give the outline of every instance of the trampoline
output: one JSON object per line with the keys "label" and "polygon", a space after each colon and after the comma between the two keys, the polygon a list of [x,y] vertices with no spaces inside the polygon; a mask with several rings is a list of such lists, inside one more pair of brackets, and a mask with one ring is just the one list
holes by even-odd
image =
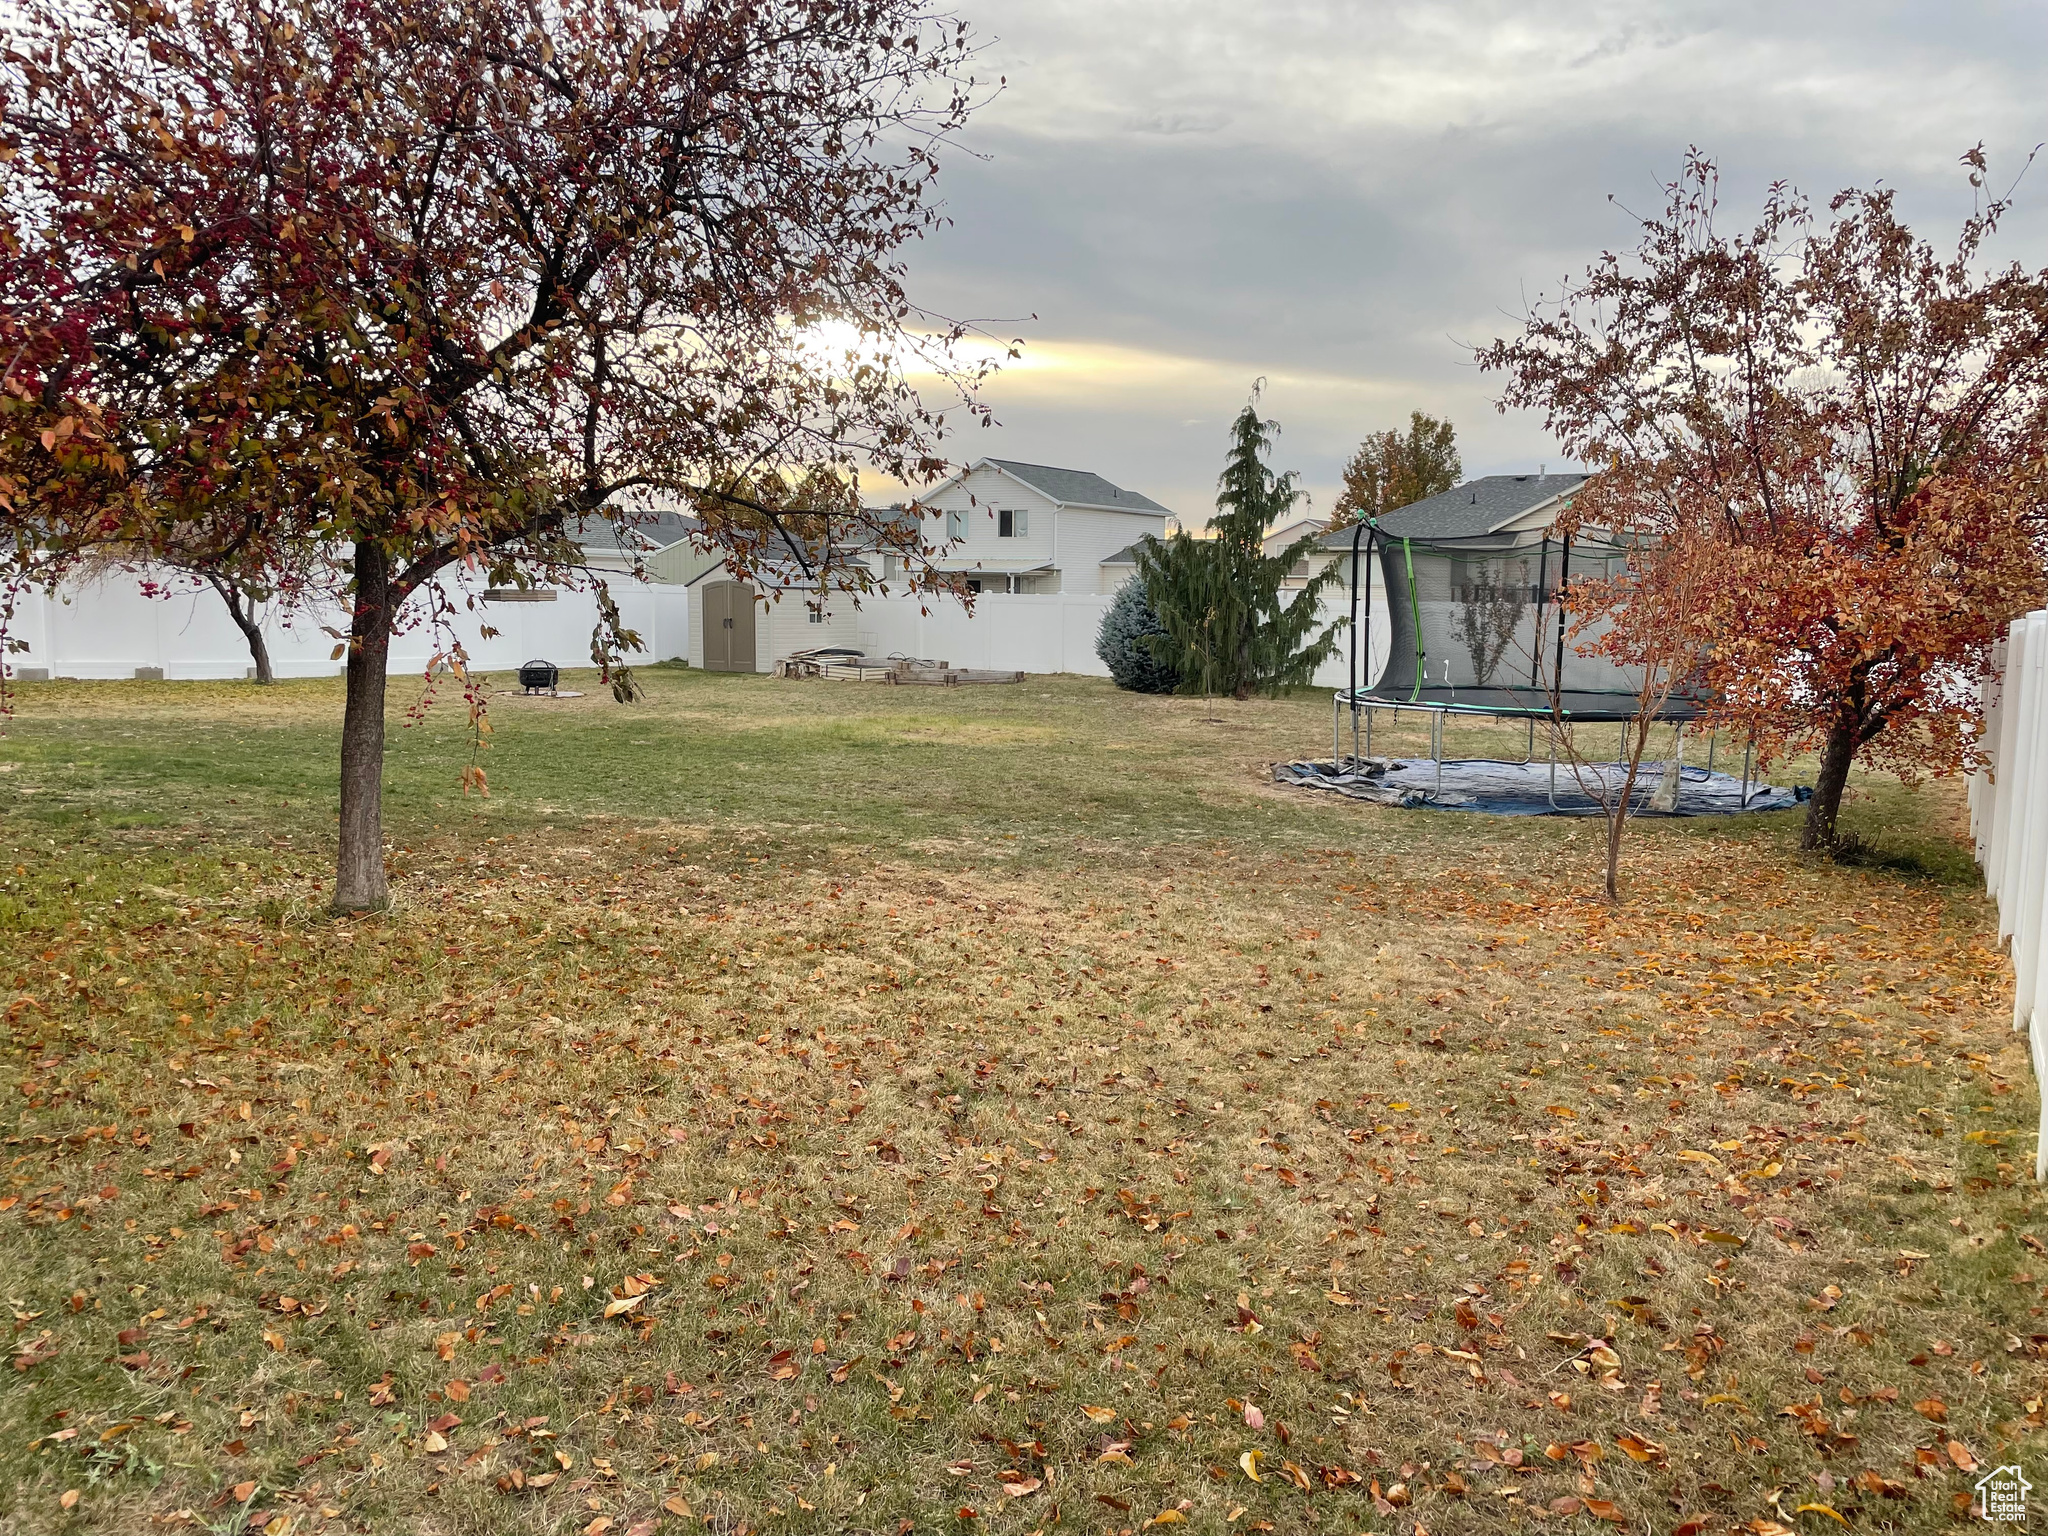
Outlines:
{"label": "trampoline", "polygon": [[[1579,648],[1601,632],[1596,624],[1574,644],[1567,596],[1571,580],[1619,575],[1635,547],[1628,538],[1533,529],[1444,536],[1402,535],[1369,519],[1354,526],[1340,561],[1348,561],[1350,600],[1348,683],[1333,695],[1332,770],[1373,763],[1372,718],[1381,711],[1426,716],[1436,803],[1444,804],[1445,721],[1476,718],[1525,722],[1526,748],[1519,767],[1534,767],[1537,727],[1543,726],[1548,746],[1546,809],[1566,815],[1583,810],[1569,793],[1560,801],[1556,769],[1563,727],[1616,724],[1625,744],[1628,728],[1643,715],[1640,672]],[[1749,784],[1753,750],[1746,748],[1741,780],[1713,772],[1719,733],[1709,732],[1705,775],[1695,775],[1683,765],[1684,728],[1706,711],[1707,699],[1675,691],[1650,711],[1650,719],[1671,723],[1680,815],[1774,808],[1785,792]],[[1638,791],[1646,802],[1667,775],[1647,761]],[[1344,753],[1345,710],[1350,714],[1351,752]]]}

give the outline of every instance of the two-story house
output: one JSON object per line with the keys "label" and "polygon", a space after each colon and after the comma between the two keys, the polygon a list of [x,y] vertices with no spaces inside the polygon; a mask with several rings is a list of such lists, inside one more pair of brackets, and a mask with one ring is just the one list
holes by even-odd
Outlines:
{"label": "two-story house", "polygon": [[1145,535],[1163,535],[1170,511],[1146,496],[1122,488],[1091,472],[984,457],[922,498],[927,544],[946,547],[935,563],[972,591],[1021,594],[1110,592],[1131,572],[1115,558]]}

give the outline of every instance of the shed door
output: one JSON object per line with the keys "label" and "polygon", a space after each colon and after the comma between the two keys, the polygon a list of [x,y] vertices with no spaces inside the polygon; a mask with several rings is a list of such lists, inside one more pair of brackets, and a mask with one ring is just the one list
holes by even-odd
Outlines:
{"label": "shed door", "polygon": [[710,671],[751,672],[756,671],[755,608],[751,592],[742,584],[730,581],[707,584],[705,591],[705,669]]}
{"label": "shed door", "polygon": [[725,618],[729,610],[728,597],[732,583],[707,583],[699,590],[702,607],[703,651],[700,663],[707,672],[729,670],[730,639],[725,627]]}

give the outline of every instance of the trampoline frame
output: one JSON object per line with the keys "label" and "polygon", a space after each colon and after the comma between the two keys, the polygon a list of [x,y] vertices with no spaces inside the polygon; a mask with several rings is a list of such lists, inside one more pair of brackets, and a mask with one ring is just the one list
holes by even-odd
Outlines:
{"label": "trampoline frame", "polygon": [[[1351,761],[1359,764],[1372,755],[1372,715],[1379,710],[1430,716],[1430,755],[1436,770],[1435,794],[1441,795],[1444,761],[1444,724],[1447,716],[1463,714],[1475,718],[1499,719],[1512,718],[1504,712],[1468,708],[1463,710],[1443,704],[1390,701],[1371,695],[1354,696],[1342,688],[1333,694],[1333,761],[1341,764],[1346,759],[1343,750],[1343,714],[1346,703],[1351,705],[1352,722]],[[1564,810],[1557,802],[1558,735],[1553,721],[1545,720],[1549,774],[1547,797],[1552,810]],[[1753,766],[1754,740],[1745,744],[1739,803],[1746,809],[1752,796],[1770,787],[1760,781],[1752,791],[1750,777]],[[1676,734],[1673,758],[1684,773],[1683,731],[1684,721],[1673,721]],[[1709,732],[1705,772],[1713,774],[1718,748],[1718,729]],[[1536,716],[1523,715],[1529,734],[1521,766],[1532,762]],[[1625,734],[1621,762],[1626,758],[1626,733],[1636,717],[1617,722]],[[1683,777],[1674,797],[1674,812],[1683,793]],[[1362,754],[1359,716],[1364,716]]]}
{"label": "trampoline frame", "polygon": [[[1534,733],[1539,717],[1546,727],[1549,762],[1548,801],[1557,810],[1556,772],[1561,731],[1571,721],[1572,711],[1562,703],[1565,692],[1595,694],[1595,690],[1566,690],[1561,687],[1569,610],[1563,598],[1568,582],[1572,537],[1567,533],[1556,541],[1559,549],[1553,676],[1558,685],[1546,691],[1551,704],[1546,710],[1422,699],[1426,659],[1420,652],[1420,623],[1416,624],[1418,647],[1416,679],[1407,699],[1393,699],[1360,689],[1360,637],[1361,561],[1375,559],[1379,549],[1399,539],[1407,559],[1409,602],[1416,603],[1412,548],[1415,539],[1386,532],[1374,518],[1354,523],[1350,546],[1350,608],[1349,685],[1333,694],[1333,761],[1342,764],[1342,712],[1348,703],[1352,718],[1352,762],[1361,763],[1359,716],[1364,715],[1364,756],[1370,756],[1372,716],[1376,711],[1426,714],[1430,719],[1431,758],[1436,768],[1435,794],[1441,795],[1445,718],[1453,714],[1487,719],[1524,719],[1528,732],[1523,765],[1533,761]],[[1549,556],[1553,540],[1547,532],[1540,543],[1534,631],[1539,640],[1544,636],[1544,607],[1549,598]],[[1675,812],[1683,787],[1683,735],[1685,723],[1696,713],[1693,701],[1687,699],[1683,716],[1654,711],[1652,719],[1671,719],[1675,729],[1674,755],[1682,777],[1672,805]],[[1746,741],[1739,805],[1748,809],[1755,744],[1753,735]],[[1627,732],[1646,713],[1639,709],[1615,716],[1624,736],[1620,761],[1627,761]],[[1370,662],[1371,593],[1369,579],[1363,584],[1368,666]],[[1530,688],[1541,688],[1541,644],[1532,652]],[[1710,729],[1706,770],[1712,774],[1718,740],[1718,729]],[[1481,536],[1422,540],[1431,547],[1459,542],[1477,545]],[[1635,695],[1614,694],[1634,701]]]}

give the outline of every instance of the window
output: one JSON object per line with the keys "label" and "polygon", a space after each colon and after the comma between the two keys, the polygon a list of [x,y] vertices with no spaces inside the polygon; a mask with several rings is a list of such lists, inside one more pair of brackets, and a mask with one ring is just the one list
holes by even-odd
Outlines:
{"label": "window", "polygon": [[815,625],[823,624],[826,620],[826,614],[819,609],[813,608],[808,611],[807,618],[808,623]]}
{"label": "window", "polygon": [[968,517],[965,510],[953,509],[946,512],[946,535],[949,540],[963,540],[967,536],[968,526]]}
{"label": "window", "polygon": [[998,512],[998,536],[1006,538],[1022,538],[1028,536],[1028,511],[1023,509],[1003,509]]}

